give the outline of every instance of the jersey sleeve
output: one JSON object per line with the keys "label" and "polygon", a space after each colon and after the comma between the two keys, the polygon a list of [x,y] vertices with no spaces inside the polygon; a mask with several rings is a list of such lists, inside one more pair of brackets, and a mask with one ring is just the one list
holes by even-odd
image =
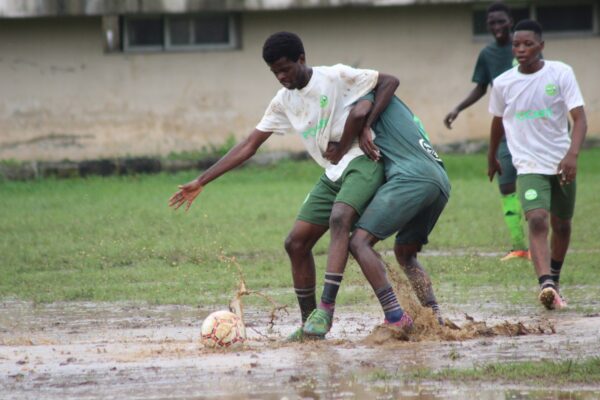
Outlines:
{"label": "jersey sleeve", "polygon": [[341,64],[337,64],[332,67],[338,72],[340,80],[341,89],[345,95],[345,105],[350,105],[356,102],[361,97],[367,94],[373,90],[377,83],[379,75],[378,71],[367,69],[359,69]]}
{"label": "jersey sleeve", "polygon": [[272,99],[261,120],[255,128],[263,132],[271,132],[282,135],[291,132],[293,129],[288,117],[287,117],[281,94],[280,92]]}
{"label": "jersey sleeve", "polygon": [[491,83],[492,79],[489,73],[489,69],[487,67],[483,51],[481,51],[478,57],[474,70],[472,78],[472,82],[483,85],[487,86]]}
{"label": "jersey sleeve", "polygon": [[566,105],[569,111],[577,107],[584,105],[584,101],[580,89],[573,71],[571,67],[567,67],[565,71],[561,76],[562,82],[561,81],[562,94]]}
{"label": "jersey sleeve", "polygon": [[503,117],[504,112],[506,105],[503,94],[501,86],[496,84],[492,86],[492,90],[490,96],[489,108],[488,109],[491,114],[497,117]]}

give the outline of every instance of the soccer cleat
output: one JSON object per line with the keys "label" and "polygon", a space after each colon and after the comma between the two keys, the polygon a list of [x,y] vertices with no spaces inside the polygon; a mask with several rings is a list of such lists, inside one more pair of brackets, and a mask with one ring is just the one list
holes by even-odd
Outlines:
{"label": "soccer cleat", "polygon": [[304,340],[304,336],[303,327],[300,327],[295,330],[288,336],[287,337],[285,341],[288,342],[301,342]]}
{"label": "soccer cleat", "polygon": [[317,308],[310,314],[306,321],[304,325],[303,330],[304,335],[313,338],[324,338],[325,334],[327,334],[331,328],[332,324],[332,315],[327,312],[327,311]]}
{"label": "soccer cleat", "polygon": [[413,321],[411,317],[405,312],[402,316],[400,320],[392,323],[386,320],[384,320],[384,324],[386,325],[400,328],[406,331],[411,331],[413,327]]}
{"label": "soccer cleat", "polygon": [[530,252],[527,250],[512,250],[500,259],[502,260],[500,261],[505,261],[517,258],[523,258],[521,259],[531,260]]}
{"label": "soccer cleat", "polygon": [[565,308],[567,305],[566,301],[562,298],[554,288],[550,287],[545,287],[547,288],[542,289],[539,295],[539,299],[542,304],[549,310],[560,309]]}

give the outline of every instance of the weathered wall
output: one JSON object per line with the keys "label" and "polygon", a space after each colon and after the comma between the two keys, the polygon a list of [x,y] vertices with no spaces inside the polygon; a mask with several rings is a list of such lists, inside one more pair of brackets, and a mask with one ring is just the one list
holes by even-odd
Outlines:
{"label": "weathered wall", "polygon": [[[443,116],[473,88],[470,80],[477,53],[484,43],[472,40],[470,7],[464,6],[420,6],[391,8],[261,12],[247,13],[242,16],[242,50],[226,52],[191,52],[132,54],[102,54],[101,18],[0,19],[0,159],[76,160],[110,156],[137,155],[163,155],[173,151],[196,150],[210,144],[219,145],[231,134],[242,137],[254,127],[279,85],[260,57],[262,43],[269,34],[278,30],[294,30],[304,39],[309,65],[344,63],[391,73],[401,78],[401,86],[397,92],[423,120],[434,142],[449,142],[486,137],[489,131],[488,96],[460,115],[451,132],[442,125]],[[600,57],[600,37],[547,38],[545,58],[563,60],[574,67],[585,97],[591,133],[600,133],[600,80],[596,79]],[[268,141],[268,148],[298,150],[301,145],[296,137],[275,138]]]}

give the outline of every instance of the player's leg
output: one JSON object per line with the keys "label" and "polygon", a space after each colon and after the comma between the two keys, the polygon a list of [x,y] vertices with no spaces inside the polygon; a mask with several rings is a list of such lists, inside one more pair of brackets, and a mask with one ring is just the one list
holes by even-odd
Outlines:
{"label": "player's leg", "polygon": [[574,212],[576,193],[576,181],[566,185],[561,185],[557,177],[553,177],[552,184],[551,225],[552,230],[551,237],[551,253],[550,268],[551,276],[556,286],[557,291],[560,293],[559,282],[563,263],[570,243],[571,233],[571,223]]}
{"label": "player's leg", "polygon": [[405,328],[410,328],[412,325],[412,320],[408,314],[404,312],[399,303],[392,286],[387,277],[385,264],[379,253],[375,251],[373,246],[380,240],[368,231],[358,228],[353,233],[350,242],[350,251],[360,266],[363,273],[370,284],[378,299],[384,313],[386,323]]}
{"label": "player's leg", "polygon": [[312,249],[316,243],[329,228],[328,222],[334,200],[338,190],[327,177],[323,174],[305,199],[301,207],[296,221],[285,241],[285,248],[291,263],[294,288],[300,308],[303,325],[288,337],[288,341],[299,341],[303,339],[303,333],[302,328],[307,318],[316,308],[316,300],[315,291],[316,287],[315,264]]}
{"label": "player's leg", "polygon": [[504,221],[509,231],[511,242],[511,250],[501,259],[504,261],[516,258],[529,258],[529,254],[522,225],[522,218],[523,212],[516,190],[516,170],[512,162],[512,158],[505,140],[503,140],[500,144],[497,154],[497,157],[501,165],[502,170],[502,174],[497,176],[498,185],[501,196]]}
{"label": "player's leg", "polygon": [[394,250],[397,261],[403,269],[422,306],[431,308],[439,323],[443,325],[444,323],[440,308],[434,293],[430,277],[425,269],[418,260],[417,255],[424,245],[428,243],[428,238],[436,224],[448,201],[447,197],[437,188],[425,188],[423,197],[424,201],[422,207],[415,216],[397,232]]}
{"label": "player's leg", "polygon": [[324,280],[324,286],[320,304],[307,320],[304,326],[304,334],[316,336],[323,336],[330,330],[335,308],[335,302],[342,279],[348,256],[348,245],[350,232],[353,224],[357,218],[364,210],[375,193],[384,180],[384,172],[382,163],[373,162],[365,156],[360,156],[351,161],[339,181],[334,183],[340,186],[329,217],[329,224],[331,236],[327,265]]}
{"label": "player's leg", "polygon": [[531,257],[533,263],[540,287],[540,291],[539,300],[547,309],[555,309],[559,298],[555,283],[552,279],[550,271],[550,248],[548,244],[549,224],[551,197],[551,187],[550,176],[537,174],[526,174],[518,176],[518,184],[519,196],[524,210],[528,225],[529,240]]}

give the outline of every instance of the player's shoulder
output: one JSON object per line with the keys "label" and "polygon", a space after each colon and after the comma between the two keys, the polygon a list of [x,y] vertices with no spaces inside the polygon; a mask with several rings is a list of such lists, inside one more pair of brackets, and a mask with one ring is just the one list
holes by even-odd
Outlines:
{"label": "player's shoulder", "polygon": [[518,74],[518,65],[507,70],[496,77],[493,81],[493,86],[496,87],[501,87],[511,82]]}
{"label": "player's shoulder", "polygon": [[570,65],[558,60],[545,60],[546,63],[549,68],[560,72],[566,71],[567,72],[572,72],[573,70],[571,66]]}

